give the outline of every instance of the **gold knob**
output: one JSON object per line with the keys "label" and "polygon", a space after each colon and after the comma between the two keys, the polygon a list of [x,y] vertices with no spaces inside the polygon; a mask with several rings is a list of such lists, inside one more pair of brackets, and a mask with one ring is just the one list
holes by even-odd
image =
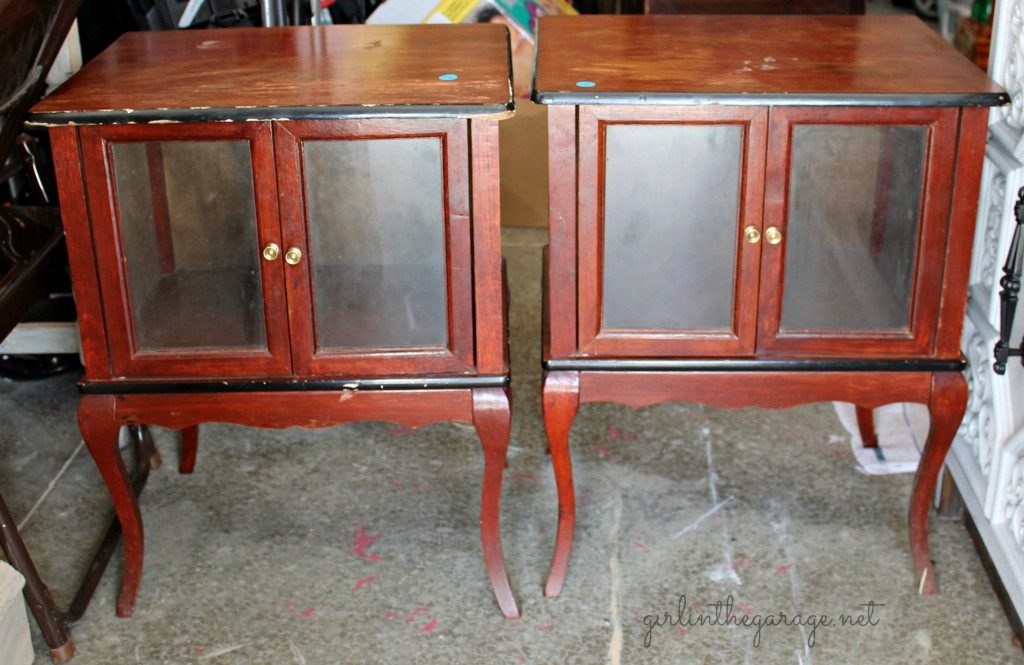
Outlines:
{"label": "gold knob", "polygon": [[296,247],[291,247],[293,248],[289,248],[285,254],[285,261],[290,265],[295,265],[299,263],[302,257],[302,253],[300,249]]}
{"label": "gold knob", "polygon": [[266,261],[272,261],[277,259],[280,253],[280,249],[278,245],[274,243],[269,243],[262,249],[262,255]]}
{"label": "gold knob", "polygon": [[747,242],[751,244],[755,244],[759,242],[761,238],[761,233],[759,229],[755,226],[752,225],[747,227],[744,231],[744,236]]}
{"label": "gold knob", "polygon": [[782,234],[780,230],[774,226],[768,227],[765,232],[765,238],[768,243],[772,245],[778,245],[782,240]]}

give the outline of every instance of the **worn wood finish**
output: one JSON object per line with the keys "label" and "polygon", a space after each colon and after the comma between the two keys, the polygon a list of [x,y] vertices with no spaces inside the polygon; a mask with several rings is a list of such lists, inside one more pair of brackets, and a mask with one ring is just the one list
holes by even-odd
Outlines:
{"label": "worn wood finish", "polygon": [[478,389],[320,392],[111,395],[85,395],[79,405],[79,421],[84,437],[112,497],[125,537],[125,572],[117,608],[118,616],[130,616],[134,611],[142,570],[144,544],[142,514],[116,444],[121,425],[146,423],[183,431],[184,444],[194,446],[199,423],[222,422],[268,428],[302,427],[320,428],[364,420],[390,421],[412,428],[442,421],[473,423],[480,435],[485,457],[485,471],[481,499],[481,534],[486,566],[500,609],[507,618],[519,616],[505,568],[500,539],[500,495],[511,421],[510,402],[505,388],[482,388]]}
{"label": "worn wood finish", "polygon": [[[709,356],[750,355],[754,352],[757,321],[757,284],[761,261],[761,245],[743,242],[743,230],[749,226],[762,230],[765,158],[768,113],[766,108],[732,107],[661,107],[616,105],[612,106],[580,106],[578,110],[579,134],[579,188],[581,192],[594,192],[595,196],[581,196],[579,201],[578,264],[578,332],[580,353],[590,356]],[[739,126],[744,134],[740,183],[733,241],[737,258],[733,278],[733,308],[730,331],[644,330],[607,330],[603,323],[603,285],[605,240],[604,222],[605,217],[604,196],[607,186],[605,171],[605,137],[609,127],[618,124],[641,124],[717,125]],[[670,187],[677,173],[665,173],[661,186]]]}
{"label": "worn wood finish", "polygon": [[197,455],[199,430],[198,426],[185,427],[181,431],[179,473],[185,475],[193,473],[195,467]]}
{"label": "worn wood finish", "polygon": [[[501,611],[508,617],[519,615],[505,571],[499,536],[500,492],[510,426],[506,292],[500,249],[497,120],[513,111],[507,29],[494,25],[463,26],[341,26],[196,32],[133,33],[125,36],[37,108],[37,124],[50,125],[87,368],[78,415],[81,431],[111,494],[125,538],[125,575],[116,611],[123,617],[134,611],[143,561],[142,515],[117,447],[118,427],[146,423],[182,431],[180,473],[194,470],[200,424],[217,421],[269,428],[316,428],[363,420],[386,420],[413,427],[440,421],[472,422],[480,433],[486,460],[481,505],[481,534],[486,565]],[[318,339],[317,322],[345,309],[326,306],[315,294],[309,191],[311,142],[354,141],[392,139],[379,155],[399,155],[375,162],[378,175],[391,167],[415,169],[417,156],[440,175],[439,187],[431,170],[419,193],[438,213],[395,228],[413,233],[415,224],[438,231],[431,253],[381,251],[367,261],[364,244],[347,237],[332,245],[317,237],[316,251],[335,259],[319,263],[339,300],[354,291],[349,263],[373,276],[396,270],[395,286],[376,291],[353,321],[391,296],[407,309],[389,310],[390,322],[407,317],[413,330],[421,299],[400,280],[411,274],[431,274],[436,286],[421,337],[386,339],[389,325],[361,329],[333,321],[341,341]],[[178,201],[171,195],[173,151],[187,149],[174,168],[190,168],[196,153],[230,176],[211,184],[213,202]],[[197,293],[204,297],[196,309],[155,308],[150,329],[132,300],[152,291],[160,304]],[[113,172],[114,144],[149,144],[123,153],[140,181],[126,187]],[[356,167],[332,168],[333,156],[317,162],[359,194],[369,177]],[[145,266],[141,287],[128,281],[129,258]],[[333,182],[328,182],[321,215],[336,212]],[[389,220],[370,216],[371,202],[356,212],[367,226]],[[260,282],[232,281],[235,272],[256,275]],[[121,210],[121,201],[140,205],[138,216]],[[407,152],[390,152],[404,139],[415,139]],[[246,151],[251,168],[239,172],[237,163]],[[342,153],[336,163],[347,164],[363,158]],[[132,232],[153,244],[127,244]],[[238,228],[256,241],[234,242]],[[189,336],[192,325],[216,334]],[[264,310],[248,317],[259,301]]]}
{"label": "worn wood finish", "polygon": [[962,287],[969,281],[971,255],[969,251],[974,235],[986,142],[980,137],[986,137],[989,112],[985,109],[967,108],[961,110],[961,128],[957,148],[956,172],[951,188],[949,229],[942,288],[938,328],[935,334],[935,354],[939,356],[951,356],[959,352],[963,322],[966,310],[968,291]]}
{"label": "worn wood finish", "polygon": [[[943,257],[947,250],[949,198],[955,164],[958,110],[943,108],[848,108],[776,107],[771,110],[767,176],[765,188],[765,226],[776,226],[781,230],[783,239],[778,245],[763,243],[757,342],[758,352],[767,355],[812,356],[929,357],[933,354],[935,326],[943,280]],[[791,240],[788,225],[790,165],[793,129],[800,125],[829,125],[920,126],[928,129],[924,187],[912,281],[913,289],[908,331],[839,330],[781,331],[786,249]],[[960,357],[958,347],[945,357]]]}
{"label": "worn wood finish", "polygon": [[[69,252],[79,261],[84,250],[91,259],[94,253],[106,329],[91,332],[108,341],[112,376],[184,377],[201,376],[282,376],[290,373],[288,310],[284,290],[280,287],[283,262],[259,261],[266,343],[265,348],[243,349],[200,349],[140,350],[135,336],[136,325],[132,293],[128,286],[126,255],[110,151],[112,143],[192,141],[244,141],[249,143],[255,205],[257,243],[249,249],[257,256],[264,245],[271,242],[281,245],[276,183],[265,175],[274,173],[274,157],[270,123],[222,123],[218,124],[197,124],[105,127],[91,126],[81,128],[81,146],[88,199],[88,218],[75,220],[66,226],[82,225],[92,230],[92,246],[87,248],[69,247]],[[62,160],[58,174],[66,168]]]}
{"label": "worn wood finish", "polygon": [[548,304],[545,308],[548,322],[546,339],[549,348],[544,357],[561,357],[573,354],[577,348],[576,325],[576,279],[577,245],[576,237],[577,221],[577,109],[573,106],[553,106],[548,108],[548,128],[549,256],[545,276],[549,287],[545,292]]}
{"label": "worn wood finish", "polygon": [[545,429],[557,486],[559,507],[555,550],[544,591],[545,597],[558,597],[562,590],[567,572],[573,539],[575,519],[575,501],[569,442],[569,433],[579,405],[579,386],[580,374],[576,372],[546,372],[544,376],[542,399]]}
{"label": "worn wood finish", "polygon": [[[282,248],[296,246],[303,250],[303,259],[295,266],[286,265],[280,260],[273,262],[283,268],[288,301],[293,371],[302,376],[348,376],[453,373],[471,372],[474,366],[472,261],[469,204],[468,144],[466,121],[454,119],[388,120],[291,121],[274,123],[275,149],[277,153],[277,175],[281,206]],[[319,348],[315,325],[318,314],[315,305],[312,265],[317,259],[310,242],[310,223],[302,155],[304,142],[383,138],[398,139],[421,137],[438,138],[443,144],[445,199],[448,208],[445,233],[449,348],[413,350],[401,349],[332,350]],[[481,217],[481,223],[499,225],[498,218]],[[500,283],[500,277],[489,275],[491,282]]]}
{"label": "worn wood finish", "polygon": [[[839,104],[900,102],[926,106],[930,99],[993,105],[1006,102],[1005,92],[977,68],[956,53],[931,29],[914,17],[879,16],[550,16],[540,18],[534,100],[554,104],[569,94],[579,103],[625,102],[624,97],[643,95],[647,103],[699,103],[722,96],[736,103],[759,104],[761,99],[783,97],[789,105],[806,100],[822,103],[832,97]],[[593,82],[594,87],[578,88],[579,81]]]}
{"label": "worn wood finish", "polygon": [[650,14],[834,14],[865,14],[865,0],[645,0],[645,13]]}
{"label": "worn wood finish", "polygon": [[[507,373],[506,345],[507,334],[505,327],[500,228],[499,151],[498,122],[491,120],[470,120],[472,203],[472,214],[478,223],[474,226],[472,275],[476,281],[475,306],[478,322],[476,333],[476,356],[477,370],[482,373]],[[464,277],[469,278],[469,269],[463,269]]]}
{"label": "worn wood finish", "polygon": [[574,495],[568,437],[579,403],[611,402],[639,408],[670,401],[694,402],[717,407],[746,407],[785,408],[813,401],[845,401],[858,403],[858,415],[871,413],[871,408],[894,402],[912,402],[928,404],[933,424],[916,478],[909,509],[911,547],[919,579],[924,575],[923,589],[925,593],[937,593],[934,570],[929,557],[927,525],[928,509],[938,473],[962,417],[966,403],[966,382],[958,372],[917,373],[749,372],[740,373],[678,372],[583,372],[546,372],[543,390],[544,418],[559,497],[559,517],[555,551],[545,590],[547,597],[558,597],[564,583],[571,551],[575,514]]}
{"label": "worn wood finish", "polygon": [[[494,115],[512,108],[507,29],[493,24],[469,24],[449,26],[355,25],[273,28],[240,28],[213,34],[202,31],[135,32],[126,34],[32,110],[47,123],[70,123],[90,114],[95,121],[105,112],[107,122],[132,122],[149,110],[168,117],[224,110],[225,119],[246,120],[258,116],[280,118],[349,112],[382,115],[401,111],[401,107],[433,107],[434,114],[442,115],[445,107],[461,107],[459,113],[467,115]],[[439,80],[440,75],[457,74],[457,80]]]}
{"label": "worn wood finish", "polygon": [[[919,469],[909,510],[911,548],[924,592],[937,591],[927,543],[928,506],[938,472],[962,416],[966,394],[958,345],[966,300],[969,254],[985,139],[986,106],[1005,103],[1006,93],[915,19],[886,17],[585,16],[541,19],[534,100],[553,105],[549,114],[551,201],[550,256],[546,256],[544,290],[545,423],[559,492],[559,531],[545,595],[558,595],[566,577],[574,516],[568,433],[579,402],[614,402],[637,408],[667,401],[687,401],[719,407],[753,406],[783,408],[814,401],[841,401],[855,403],[865,445],[877,445],[871,410],[893,401],[928,404],[934,425]],[[748,121],[745,193],[740,220],[762,232],[752,248],[738,247],[734,340],[701,339],[702,331],[633,329],[601,330],[604,263],[605,128],[616,122],[655,126],[673,122],[734,123]],[[788,200],[796,167],[791,163],[795,126],[923,127],[925,131],[919,226],[913,245],[908,241],[909,324],[904,332],[895,324],[849,323],[823,330],[782,329],[782,309],[789,221]],[[859,185],[870,189],[875,209],[867,208],[865,254],[881,250],[893,167],[881,132],[877,172],[866,171]],[[757,153],[759,131],[768,135]],[[573,305],[579,322],[565,313]],[[768,238],[772,225],[781,233]],[[668,177],[659,186],[673,187]]]}
{"label": "worn wood finish", "polygon": [[520,614],[511,590],[505,566],[500,537],[500,502],[502,479],[506,465],[506,455],[511,427],[511,409],[510,394],[507,389],[483,388],[473,390],[473,422],[482,443],[485,461],[485,467],[481,498],[481,537],[486,568],[500,609],[505,618],[519,618]]}
{"label": "worn wood finish", "polygon": [[97,267],[93,258],[93,241],[90,226],[90,214],[85,190],[84,173],[78,140],[80,130],[76,127],[53,128],[49,133],[53,159],[56,167],[56,177],[76,310],[81,341],[85,380],[106,378],[112,376],[105,332],[104,312],[101,300]]}
{"label": "worn wood finish", "polygon": [[965,413],[968,395],[966,379],[960,373],[938,373],[934,376],[929,406],[932,422],[928,439],[915,477],[910,504],[909,521],[911,548],[920,591],[924,594],[939,593],[939,588],[928,544],[928,518],[939,472]]}
{"label": "worn wood finish", "polygon": [[873,409],[856,404],[855,408],[857,423],[862,442],[863,447],[868,448],[878,448],[878,443],[873,416],[874,414]]}
{"label": "worn wood finish", "polygon": [[116,609],[117,616],[126,617],[133,614],[141,577],[143,554],[143,524],[137,498],[118,448],[118,436],[121,424],[117,420],[114,395],[86,395],[80,400],[78,411],[79,428],[112,498],[124,537],[125,568]]}

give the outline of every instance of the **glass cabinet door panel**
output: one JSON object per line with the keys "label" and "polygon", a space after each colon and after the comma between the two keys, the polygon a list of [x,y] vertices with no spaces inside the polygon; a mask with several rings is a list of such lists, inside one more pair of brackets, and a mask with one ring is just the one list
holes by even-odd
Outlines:
{"label": "glass cabinet door panel", "polygon": [[314,300],[316,348],[319,352],[414,348],[446,348],[448,344],[448,288],[446,270],[446,221],[442,139],[435,137],[402,137],[302,142]]}
{"label": "glass cabinet door panel", "polygon": [[708,331],[731,331],[733,327],[738,222],[744,143],[744,129],[738,125],[682,124],[610,124],[606,126],[603,237],[602,328]]}
{"label": "glass cabinet door panel", "polygon": [[786,231],[785,269],[780,330],[787,331],[811,330],[830,331],[856,330],[899,333],[909,331],[923,193],[928,132],[925,126],[808,125],[793,126]]}
{"label": "glass cabinet door panel", "polygon": [[117,206],[136,346],[141,352],[168,349],[258,349],[267,347],[260,273],[250,146],[247,141],[169,141],[165,142],[114,142],[110,148],[117,199]]}

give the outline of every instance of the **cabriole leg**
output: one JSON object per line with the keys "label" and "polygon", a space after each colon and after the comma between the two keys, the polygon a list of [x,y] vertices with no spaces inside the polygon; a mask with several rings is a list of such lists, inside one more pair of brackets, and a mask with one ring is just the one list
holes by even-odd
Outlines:
{"label": "cabriole leg", "polygon": [[481,537],[485,564],[499,608],[506,618],[516,618],[520,616],[510,585],[505,566],[500,536],[500,510],[501,490],[511,426],[511,412],[508,391],[500,388],[473,389],[473,420],[482,444],[485,460],[485,465],[481,499]]}
{"label": "cabriole leg", "polygon": [[78,412],[80,431],[112,498],[123,533],[125,556],[125,570],[116,612],[121,617],[132,616],[141,576],[143,556],[143,535],[142,520],[137,498],[118,448],[118,435],[120,427],[115,414],[115,397],[110,395],[86,395],[80,400]]}
{"label": "cabriole leg", "polygon": [[955,372],[942,372],[933,375],[929,409],[931,417],[931,429],[914,482],[909,513],[910,540],[919,588],[924,595],[938,593],[939,589],[929,552],[928,537],[928,525],[929,509],[935,492],[937,477],[965,413],[968,395],[967,384],[962,374]]}
{"label": "cabriole leg", "polygon": [[542,392],[543,413],[548,445],[557,486],[559,506],[558,523],[554,555],[544,591],[545,597],[556,597],[560,595],[566,576],[572,546],[575,516],[575,502],[569,443],[569,433],[579,405],[579,372],[545,372]]}

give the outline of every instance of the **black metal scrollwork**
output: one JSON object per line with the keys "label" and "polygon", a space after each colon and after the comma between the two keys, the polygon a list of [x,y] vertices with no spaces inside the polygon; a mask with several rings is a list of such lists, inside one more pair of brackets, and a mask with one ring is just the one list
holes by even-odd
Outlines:
{"label": "black metal scrollwork", "polygon": [[1011,348],[1010,339],[1021,286],[1022,268],[1024,268],[1024,215],[1024,186],[1018,192],[1018,199],[1014,207],[1015,218],[1017,223],[1011,241],[1007,258],[1003,268],[1003,276],[1000,281],[1001,316],[1000,321],[1000,338],[995,347],[994,353],[995,361],[993,369],[999,375],[1005,374],[1008,359],[1012,356],[1022,357],[1024,363],[1024,339],[1019,348]]}

